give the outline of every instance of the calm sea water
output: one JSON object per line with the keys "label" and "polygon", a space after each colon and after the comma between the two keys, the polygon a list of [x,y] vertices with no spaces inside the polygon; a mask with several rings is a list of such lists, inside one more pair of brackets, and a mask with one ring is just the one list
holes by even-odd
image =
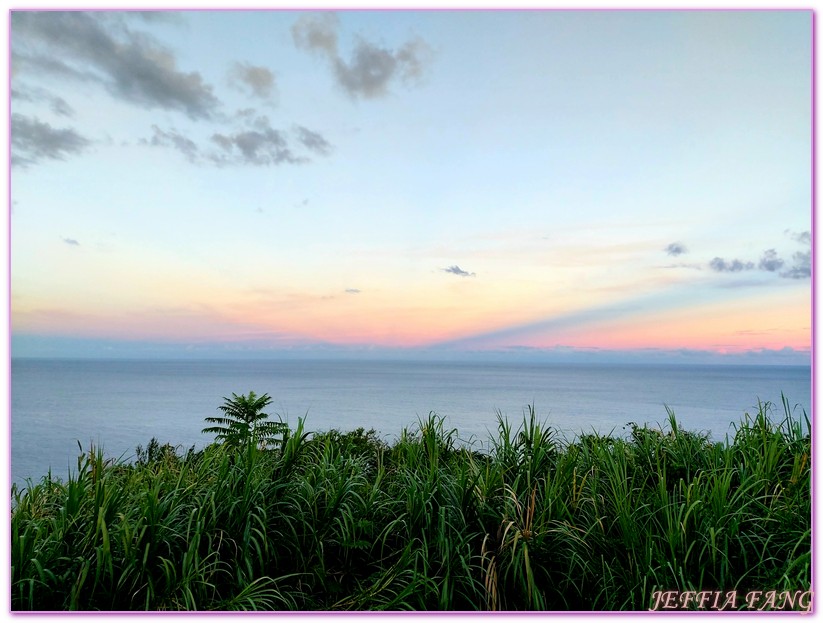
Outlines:
{"label": "calm sea water", "polygon": [[205,417],[219,415],[218,406],[230,393],[269,393],[274,401],[267,411],[294,425],[298,417],[307,416],[307,430],[374,428],[390,441],[432,411],[446,417],[449,428],[457,428],[461,439],[487,443],[496,430],[496,412],[501,412],[517,428],[528,405],[535,405],[539,417],[570,439],[581,432],[622,433],[627,422],[666,424],[666,405],[673,409],[683,428],[710,432],[715,439],[723,439],[745,412],[754,412],[759,399],[781,405],[781,394],[811,415],[811,375],[809,367],[763,366],[681,366],[441,363],[364,361],[87,361],[18,359],[11,362],[11,481],[22,485],[28,477],[37,480],[50,470],[61,478],[77,465],[78,440],[86,450],[91,442],[102,446],[108,456],[131,458],[138,443],[144,445],[153,437],[175,445],[203,447],[212,437],[201,434]]}

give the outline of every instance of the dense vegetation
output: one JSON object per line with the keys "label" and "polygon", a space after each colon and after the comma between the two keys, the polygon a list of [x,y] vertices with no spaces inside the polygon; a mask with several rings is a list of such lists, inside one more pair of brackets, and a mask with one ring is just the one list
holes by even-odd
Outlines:
{"label": "dense vegetation", "polygon": [[630,424],[624,436],[586,434],[568,442],[540,423],[531,409],[516,431],[501,417],[497,436],[486,453],[467,447],[434,413],[388,445],[372,431],[306,433],[302,420],[295,428],[262,425],[267,396],[248,395],[226,400],[223,419],[210,419],[220,440],[199,451],[182,452],[153,440],[130,465],[107,460],[98,448],[81,455],[76,470],[65,483],[48,477],[12,494],[11,590],[13,610],[229,610],[242,609],[333,610],[646,610],[658,590],[809,590],[811,570],[810,438],[808,418],[804,430],[784,399],[783,420],[773,424],[771,404],[745,416],[726,443],[713,443],[703,434],[681,430],[671,412],[666,431]]}

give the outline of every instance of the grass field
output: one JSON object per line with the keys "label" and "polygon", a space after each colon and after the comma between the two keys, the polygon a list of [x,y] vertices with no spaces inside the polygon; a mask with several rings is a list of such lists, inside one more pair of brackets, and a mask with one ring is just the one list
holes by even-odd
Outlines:
{"label": "grass field", "polygon": [[466,446],[434,413],[387,445],[372,431],[306,433],[301,420],[295,428],[270,427],[269,444],[224,440],[188,453],[153,440],[130,464],[112,462],[97,448],[80,454],[75,472],[64,482],[47,477],[23,490],[12,489],[11,550],[12,610],[646,610],[653,606],[658,591],[808,591],[811,585],[811,445],[807,415],[794,416],[786,400],[780,408],[764,403],[757,414],[744,414],[731,437],[717,444],[701,433],[682,430],[671,412],[663,430],[629,423],[623,435],[582,434],[571,440],[562,439],[530,410],[517,428],[499,417],[497,434],[484,453]]}

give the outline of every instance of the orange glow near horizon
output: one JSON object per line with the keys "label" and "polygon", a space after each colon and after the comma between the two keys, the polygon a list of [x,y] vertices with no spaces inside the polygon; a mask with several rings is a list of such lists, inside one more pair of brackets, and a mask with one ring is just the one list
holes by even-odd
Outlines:
{"label": "orange glow near horizon", "polygon": [[28,310],[20,304],[13,305],[13,328],[17,333],[109,339],[228,343],[235,341],[258,343],[264,347],[322,343],[344,346],[369,346],[393,348],[427,347],[457,339],[468,351],[521,346],[540,348],[566,347],[605,350],[666,349],[689,349],[722,352],[789,348],[806,352],[811,346],[809,293],[799,289],[785,296],[765,301],[753,296],[728,302],[688,306],[668,311],[639,313],[624,317],[606,318],[516,338],[481,339],[475,345],[472,336],[533,321],[518,308],[493,309],[490,304],[474,306],[461,305],[459,295],[438,300],[422,297],[421,302],[392,300],[391,293],[370,297],[346,293],[336,296],[294,295],[274,300],[227,304],[220,308],[199,304],[175,307],[88,312],[53,309]]}
{"label": "orange glow near horizon", "polygon": [[554,335],[535,340],[535,345],[545,347],[561,345],[582,348],[595,348],[607,350],[629,350],[649,348],[707,350],[721,353],[763,349],[778,350],[787,347],[805,352],[811,348],[811,322],[810,305],[804,300],[807,296],[800,294],[796,305],[786,305],[786,300],[768,301],[747,299],[639,315],[628,318],[601,322],[596,326],[581,326],[560,336]]}

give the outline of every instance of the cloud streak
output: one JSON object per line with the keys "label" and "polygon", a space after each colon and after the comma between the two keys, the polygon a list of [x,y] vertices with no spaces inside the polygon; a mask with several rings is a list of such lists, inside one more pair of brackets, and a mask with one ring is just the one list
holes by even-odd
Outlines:
{"label": "cloud streak", "polygon": [[243,111],[240,117],[245,124],[230,131],[213,133],[210,138],[210,146],[204,147],[175,129],[164,130],[156,125],[152,126],[153,134],[150,138],[141,139],[140,143],[147,146],[172,148],[183,154],[189,162],[196,164],[208,164],[220,166],[270,166],[286,164],[303,164],[311,161],[309,157],[295,152],[294,144],[301,146],[312,155],[327,156],[332,150],[332,146],[321,134],[296,125],[292,132],[273,128],[266,116],[255,117],[252,111]]}
{"label": "cloud streak", "polygon": [[331,144],[320,134],[301,126],[296,126],[295,130],[299,141],[304,147],[317,154],[322,155],[327,155],[331,152],[332,148]]}
{"label": "cloud streak", "polygon": [[151,139],[143,139],[140,143],[150,145],[155,147],[160,146],[171,147],[179,151],[191,162],[198,162],[200,157],[199,149],[196,143],[175,130],[165,131],[161,129],[157,126],[153,124],[152,128],[154,133]]}
{"label": "cloud streak", "polygon": [[683,293],[674,296],[666,289],[655,292],[596,307],[587,308],[525,323],[478,333],[453,340],[441,342],[432,346],[440,348],[461,348],[465,347],[482,348],[516,340],[528,340],[537,335],[552,332],[559,334],[563,331],[604,321],[609,321],[653,310],[658,311],[681,306],[685,297]]}
{"label": "cloud streak", "polygon": [[740,260],[736,259],[729,261],[719,257],[714,257],[709,263],[710,268],[715,271],[723,273],[728,272],[740,272],[746,270],[750,270],[754,268],[754,262],[743,262]]}
{"label": "cloud streak", "polygon": [[[764,251],[757,265],[750,261],[745,262],[738,259],[728,261],[719,257],[713,258],[709,263],[709,267],[716,272],[723,273],[735,273],[757,269],[761,271],[778,274],[780,278],[797,279],[802,279],[811,277],[811,250],[797,252],[792,255],[793,265],[785,270],[782,270],[786,263],[778,254],[776,250],[772,248]],[[803,232],[794,239],[803,242],[809,238],[805,235],[810,232]]]}
{"label": "cloud streak", "polygon": [[[147,109],[158,109],[185,114],[191,121],[219,123],[205,131],[175,127],[169,120],[151,125],[151,134],[137,141],[139,145],[176,150],[191,164],[218,166],[270,166],[308,163],[312,158],[331,155],[334,147],[322,133],[297,124],[278,129],[252,108],[245,108],[232,117],[220,111],[222,104],[200,73],[181,69],[173,52],[144,29],[147,22],[166,21],[163,15],[150,12],[17,11],[12,14],[12,54],[15,83],[11,93],[16,103],[48,104],[54,114],[71,117],[73,109],[64,99],[42,88],[26,86],[26,77],[46,74],[55,88],[70,81],[99,86],[116,99]],[[12,125],[14,166],[25,167],[50,159],[61,160],[84,151],[92,142],[71,128],[55,128],[33,116],[14,115]],[[277,81],[273,71],[263,66],[237,60],[228,69],[229,84],[249,97],[270,103],[277,94]]]}
{"label": "cloud streak", "polygon": [[444,272],[453,274],[462,277],[474,277],[477,275],[473,272],[469,272],[462,269],[458,265],[454,265],[447,268],[440,269]]}
{"label": "cloud streak", "polygon": [[16,67],[59,74],[65,77],[96,82],[102,85],[115,97],[143,107],[182,111],[192,119],[212,118],[220,102],[198,72],[181,71],[172,52],[146,33],[133,31],[125,26],[121,14],[53,11],[35,12],[12,12],[13,56]]}
{"label": "cloud streak", "polygon": [[229,134],[214,133],[210,139],[219,147],[219,154],[211,157],[216,164],[231,164],[274,165],[286,163],[294,164],[306,161],[293,154],[284,135],[281,131],[266,126],[258,129],[243,130]]}
{"label": "cloud streak", "polygon": [[11,142],[12,148],[11,165],[25,167],[46,160],[64,160],[66,156],[78,154],[84,151],[91,145],[91,141],[69,128],[54,128],[38,119],[15,113],[11,115]]}
{"label": "cloud streak", "polygon": [[36,103],[44,102],[48,104],[51,111],[56,115],[68,117],[72,117],[74,114],[72,107],[62,98],[53,94],[46,90],[41,88],[23,86],[19,89],[12,88],[10,93],[13,103],[15,100]]}
{"label": "cloud streak", "polygon": [[687,248],[682,244],[678,242],[668,244],[664,250],[668,255],[673,256],[678,256],[687,252]]}

